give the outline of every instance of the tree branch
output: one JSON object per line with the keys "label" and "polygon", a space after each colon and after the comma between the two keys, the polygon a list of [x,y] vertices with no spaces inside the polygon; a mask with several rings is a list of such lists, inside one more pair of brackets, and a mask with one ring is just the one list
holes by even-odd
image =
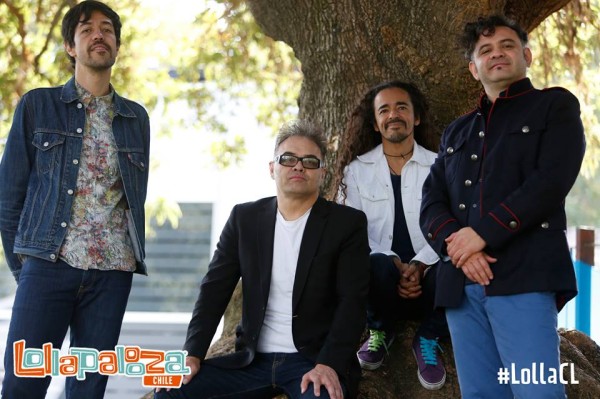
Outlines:
{"label": "tree branch", "polygon": [[[50,42],[53,38],[53,32],[55,28],[59,23],[62,18],[64,8],[68,8],[74,4],[74,0],[64,0],[59,7],[57,11],[54,15],[47,33],[44,44],[42,48],[34,58],[33,65],[34,69],[37,74],[43,75],[43,72],[41,71],[39,66],[41,58],[47,50]],[[42,1],[40,0],[38,3],[38,10],[37,15],[41,15],[41,5]]]}
{"label": "tree branch", "polygon": [[550,15],[555,12],[566,6],[571,0],[548,0],[544,1],[534,0],[508,0],[503,10],[506,15],[517,20],[527,32],[531,32],[535,28],[545,19]]}

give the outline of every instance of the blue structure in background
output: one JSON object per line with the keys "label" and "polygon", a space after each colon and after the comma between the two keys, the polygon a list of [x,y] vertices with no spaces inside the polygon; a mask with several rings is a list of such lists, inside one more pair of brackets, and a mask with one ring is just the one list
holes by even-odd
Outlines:
{"label": "blue structure in background", "polygon": [[579,227],[576,231],[576,246],[575,269],[578,285],[578,296],[576,297],[575,328],[583,332],[588,335],[591,335],[591,304],[592,300],[591,296],[592,274],[592,266],[594,265],[595,251],[595,230],[592,228]]}
{"label": "blue structure in background", "polygon": [[592,270],[591,266],[585,262],[580,260],[575,260],[575,269],[578,287],[578,294],[575,300],[576,305],[575,328],[589,336],[591,333],[591,286]]}

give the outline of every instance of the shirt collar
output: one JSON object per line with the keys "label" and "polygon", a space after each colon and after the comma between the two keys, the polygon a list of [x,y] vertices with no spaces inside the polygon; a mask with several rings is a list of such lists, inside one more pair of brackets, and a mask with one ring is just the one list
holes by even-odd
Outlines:
{"label": "shirt collar", "polygon": [[533,86],[529,78],[525,78],[511,84],[506,90],[500,92],[499,97],[512,97],[532,89]]}
{"label": "shirt collar", "polygon": [[[529,78],[524,78],[512,83],[508,88],[499,93],[499,98],[508,98],[516,96],[533,89],[534,88]],[[484,101],[489,101],[485,92],[486,91],[482,91],[479,101],[479,108],[483,110],[485,106]]]}
{"label": "shirt collar", "polygon": [[[384,145],[380,144],[374,148],[366,153],[357,156],[357,159],[365,163],[374,163],[381,159],[385,157],[383,150],[383,146]],[[427,160],[427,154],[425,149],[418,144],[415,139],[414,143],[413,152],[412,156],[407,163],[413,161],[425,165],[430,165]]]}
{"label": "shirt collar", "polygon": [[94,96],[76,81],[75,82],[76,89],[80,100],[87,108],[94,99],[97,101],[106,103],[106,105],[112,104],[114,95],[114,90],[112,86],[113,85],[109,85],[110,90],[109,93],[103,96],[96,97]]}

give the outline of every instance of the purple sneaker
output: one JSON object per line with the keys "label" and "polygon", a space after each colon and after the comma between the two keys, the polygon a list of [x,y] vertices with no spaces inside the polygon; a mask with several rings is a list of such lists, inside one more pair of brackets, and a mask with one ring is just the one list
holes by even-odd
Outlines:
{"label": "purple sneaker", "polygon": [[418,368],[418,377],[420,382],[423,387],[429,390],[435,390],[439,389],[444,385],[446,377],[446,373],[442,359],[438,351],[443,351],[438,343],[438,339],[427,339],[422,336],[415,336],[413,343],[413,352],[417,362]]}
{"label": "purple sneaker", "polygon": [[384,357],[394,340],[394,334],[388,333],[389,337],[386,337],[386,332],[377,330],[370,330],[370,336],[363,344],[357,353],[357,357],[362,368],[366,370],[375,370],[380,367],[383,361]]}

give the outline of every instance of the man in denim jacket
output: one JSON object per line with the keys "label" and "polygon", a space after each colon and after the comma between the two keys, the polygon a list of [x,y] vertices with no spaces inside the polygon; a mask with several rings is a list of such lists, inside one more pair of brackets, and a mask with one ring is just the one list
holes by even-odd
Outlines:
{"label": "man in denim jacket", "polygon": [[[75,71],[74,77],[61,87],[36,89],[24,95],[17,107],[0,166],[0,231],[7,262],[18,284],[10,324],[4,362],[6,372],[1,393],[5,398],[44,398],[51,377],[27,378],[16,375],[13,363],[14,342],[25,340],[25,348],[41,348],[46,342],[59,349],[69,327],[71,346],[112,351],[117,343],[134,272],[146,274],[144,260],[144,203],[147,189],[149,154],[149,120],[146,111],[138,104],[120,97],[110,84],[111,70],[119,50],[121,24],[119,16],[105,4],[95,1],[84,1],[71,9],[64,17],[62,27],[64,45]],[[85,379],[67,378],[66,398],[102,398],[108,377],[88,372]]]}

